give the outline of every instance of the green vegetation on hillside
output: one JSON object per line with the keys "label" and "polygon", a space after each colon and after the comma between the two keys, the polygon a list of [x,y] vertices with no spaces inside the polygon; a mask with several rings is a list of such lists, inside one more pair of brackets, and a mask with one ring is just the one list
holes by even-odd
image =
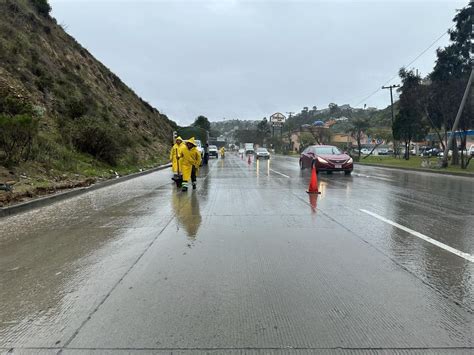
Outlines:
{"label": "green vegetation on hillside", "polygon": [[50,15],[51,8],[47,0],[0,0],[0,181],[20,181],[20,175],[27,171],[33,176],[37,175],[53,182],[63,175],[70,176],[77,180],[94,173],[104,177],[112,171],[129,171],[166,161],[168,150],[176,124],[139,97],[115,75],[63,30]]}

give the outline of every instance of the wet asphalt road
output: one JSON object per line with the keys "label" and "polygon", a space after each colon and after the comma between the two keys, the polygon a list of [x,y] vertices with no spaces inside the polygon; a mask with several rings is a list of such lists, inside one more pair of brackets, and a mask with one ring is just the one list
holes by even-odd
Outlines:
{"label": "wet asphalt road", "polygon": [[[300,172],[296,158],[280,157],[250,165],[236,156],[229,155],[225,160],[212,161],[209,167],[202,170],[196,192],[178,193],[171,183],[169,171],[161,171],[16,216],[0,219],[0,352],[29,353],[177,353],[288,354],[311,353],[434,353],[439,354],[474,353],[474,262],[468,258],[474,254],[474,180],[465,178],[357,166],[352,176],[319,174],[319,187],[322,193],[317,199],[306,194],[310,172]],[[449,250],[424,240],[423,235],[455,249]]]}

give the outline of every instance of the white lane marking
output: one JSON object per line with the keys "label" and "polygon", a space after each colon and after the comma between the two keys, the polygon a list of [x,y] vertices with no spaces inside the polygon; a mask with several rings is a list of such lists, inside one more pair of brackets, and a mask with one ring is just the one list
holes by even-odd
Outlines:
{"label": "white lane marking", "polygon": [[271,171],[284,177],[289,178],[291,177],[289,176],[279,172],[272,169],[268,169]]}
{"label": "white lane marking", "polygon": [[387,219],[373,212],[363,209],[359,209],[359,210],[376,218],[386,223],[390,224],[423,240],[439,247],[445,250],[463,258],[469,261],[474,263],[474,256],[470,254],[460,251],[447,245],[409,228]]}
{"label": "white lane marking", "polygon": [[370,178],[377,179],[385,181],[390,181],[390,182],[394,181],[394,180],[387,178],[376,176],[366,175],[358,173],[356,173],[353,175],[360,177]]}

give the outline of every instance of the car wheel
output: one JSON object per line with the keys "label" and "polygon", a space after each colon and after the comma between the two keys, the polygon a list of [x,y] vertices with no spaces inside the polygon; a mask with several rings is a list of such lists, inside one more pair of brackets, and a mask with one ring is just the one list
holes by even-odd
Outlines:
{"label": "car wheel", "polygon": [[347,175],[351,175],[352,171],[351,169],[350,171],[346,171],[344,172],[346,176]]}

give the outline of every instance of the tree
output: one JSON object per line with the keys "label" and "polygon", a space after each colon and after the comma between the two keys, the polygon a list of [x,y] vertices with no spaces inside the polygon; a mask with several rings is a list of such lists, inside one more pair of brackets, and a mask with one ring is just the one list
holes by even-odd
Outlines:
{"label": "tree", "polygon": [[293,143],[291,139],[292,135],[294,132],[298,127],[293,119],[290,117],[285,123],[283,126],[284,134],[285,132],[285,137],[288,143],[288,148],[287,146],[288,151],[292,151],[293,149]]}
{"label": "tree", "polygon": [[303,108],[299,115],[300,115],[303,120],[307,120],[310,116],[309,109],[308,107],[303,107]]}
{"label": "tree", "polygon": [[241,129],[237,131],[236,130],[235,137],[236,141],[241,144],[248,143],[254,143],[258,142],[258,133],[256,129]]}
{"label": "tree", "polygon": [[390,129],[374,128],[369,128],[367,131],[369,135],[375,139],[377,141],[375,142],[380,141],[380,142],[375,144],[369,154],[366,155],[362,158],[364,159],[371,155],[372,155],[376,148],[378,148],[381,144],[385,143],[386,144],[394,138]]}
{"label": "tree", "polygon": [[273,149],[278,153],[283,153],[283,149],[284,143],[280,136],[275,136],[273,137],[269,137],[267,142],[270,146],[272,150]]}
{"label": "tree", "polygon": [[323,126],[312,126],[308,128],[309,131],[312,135],[317,144],[326,144],[330,142],[331,135],[330,128]]}
{"label": "tree", "polygon": [[313,135],[309,132],[301,132],[299,136],[300,149],[302,150],[310,145],[311,145],[314,143],[314,139]]}
{"label": "tree", "polygon": [[265,116],[258,124],[257,127],[257,139],[256,143],[263,145],[268,137],[269,137],[271,132],[269,123],[268,122]]}
{"label": "tree", "polygon": [[333,116],[338,114],[339,112],[340,114],[340,109],[338,105],[334,103],[329,103],[328,107],[331,115]]}
{"label": "tree", "polygon": [[[429,77],[431,83],[426,103],[426,111],[427,117],[433,127],[438,130],[444,129],[444,146],[447,142],[448,133],[451,129],[469,77],[473,63],[470,56],[472,23],[474,7],[474,2],[471,1],[469,5],[459,11],[454,18],[455,28],[449,31],[451,44],[446,47],[437,50],[437,59],[433,70]],[[470,95],[469,101],[466,105],[459,124],[460,129],[464,131],[474,126],[474,112],[473,95]],[[458,157],[457,140],[454,140],[453,148],[453,155],[451,163],[454,165],[458,164]],[[466,134],[461,135],[461,146],[464,147],[466,142]],[[466,168],[463,156],[461,156],[461,167]]]}
{"label": "tree", "polygon": [[368,120],[366,119],[356,119],[351,122],[351,125],[348,131],[351,135],[356,141],[357,142],[358,154],[357,160],[360,160],[361,150],[361,141],[363,137],[365,132],[370,128],[370,124]]}
{"label": "tree", "polygon": [[392,128],[394,139],[402,141],[405,143],[405,152],[404,157],[407,161],[409,158],[410,144],[412,140],[421,140],[426,136],[428,129],[423,117],[424,113],[422,101],[422,95],[421,78],[411,70],[407,71],[404,67],[399,71],[399,75],[402,81],[402,86],[397,90],[400,92],[399,105],[399,111],[395,118]]}
{"label": "tree", "polygon": [[210,131],[211,127],[211,125],[207,117],[201,115],[197,117],[193,124],[193,126],[201,128],[207,131]]}

